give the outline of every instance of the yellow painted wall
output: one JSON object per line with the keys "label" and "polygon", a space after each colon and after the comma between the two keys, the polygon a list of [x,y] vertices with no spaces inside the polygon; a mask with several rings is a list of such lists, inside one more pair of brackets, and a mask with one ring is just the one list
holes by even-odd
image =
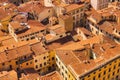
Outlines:
{"label": "yellow painted wall", "polygon": [[[67,32],[68,31],[72,31],[73,29],[73,21],[72,16],[70,16],[66,19],[63,19],[59,17],[59,25],[64,26]],[[64,15],[64,17],[65,17],[65,16]]]}
{"label": "yellow painted wall", "polygon": [[13,15],[14,17],[14,15],[18,13],[14,13],[12,14],[8,16],[7,16],[1,20],[0,21],[1,25],[2,23],[2,29],[6,31],[8,31],[8,25]]}
{"label": "yellow painted wall", "polygon": [[[49,55],[47,52],[36,56],[34,56],[33,65],[34,63],[34,69],[36,70],[40,70],[40,73],[44,73],[47,72],[49,64],[48,65]],[[38,67],[39,68],[36,68],[36,64]],[[46,62],[46,65],[43,64]],[[42,64],[42,67],[39,65]],[[37,60],[37,62],[34,61]],[[45,56],[45,60],[44,58]]]}
{"label": "yellow painted wall", "polygon": [[18,66],[16,63],[17,60],[10,60],[12,61],[8,61],[4,63],[4,64],[3,66],[1,62],[0,66],[0,70],[8,70],[10,68],[10,64],[12,66],[12,70],[13,68],[15,71]]}
{"label": "yellow painted wall", "polygon": [[6,31],[8,31],[8,25],[11,18],[11,16],[8,16],[6,17],[0,21],[0,22],[2,25],[2,29]]}
{"label": "yellow painted wall", "polygon": [[[66,66],[59,58],[56,54],[55,58],[56,58],[57,69],[61,75],[64,79],[64,80],[68,79],[66,80],[76,80],[75,76],[74,76]],[[63,73],[64,75],[65,76],[62,75]]]}
{"label": "yellow painted wall", "polygon": [[[117,80],[115,79],[117,75],[120,77],[120,68],[119,63],[120,65],[120,59],[118,59],[114,61],[99,69],[95,71],[84,77],[84,80],[93,80],[94,76],[95,78],[95,80],[112,80],[110,79]],[[110,71],[109,73],[109,69],[111,69]],[[113,67],[116,66],[115,68]],[[105,75],[104,73],[105,71]],[[114,72],[114,76],[113,74]],[[100,74],[100,78],[99,76]],[[82,78],[81,80],[83,80]],[[118,72],[118,70],[119,70],[119,71]],[[108,78],[108,76],[109,76],[109,77]]]}
{"label": "yellow painted wall", "polygon": [[21,64],[20,63],[20,67],[21,69],[30,68],[34,68],[34,66],[33,59],[28,61],[27,61]]}
{"label": "yellow painted wall", "polygon": [[[50,65],[48,66],[52,66],[52,64],[55,64],[55,51],[53,50],[49,52],[50,63],[49,61]],[[54,57],[54,60],[51,59]]]}

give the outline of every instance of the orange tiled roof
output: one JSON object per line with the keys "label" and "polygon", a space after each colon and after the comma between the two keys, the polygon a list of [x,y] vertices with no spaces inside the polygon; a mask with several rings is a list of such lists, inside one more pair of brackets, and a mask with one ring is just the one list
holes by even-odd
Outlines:
{"label": "orange tiled roof", "polygon": [[84,6],[84,4],[71,4],[67,6],[65,6],[65,8],[67,13],[72,11],[75,10],[80,9],[78,8],[83,8]]}
{"label": "orange tiled roof", "polygon": [[[120,55],[118,55],[119,53],[120,45],[117,45],[117,43],[114,47],[112,44],[105,41],[106,42],[102,41],[105,43],[98,43],[92,42],[96,44],[92,46],[92,44],[90,48],[86,48],[86,44],[82,44],[85,42],[83,41],[80,42],[82,43],[77,46],[79,46],[83,45],[84,47],[82,48],[80,47],[74,50],[71,50],[70,46],[68,50],[67,48],[65,51],[64,47],[62,50],[61,48],[56,50],[57,55],[58,55],[62,62],[68,67],[70,71],[76,73],[76,76],[80,76],[79,77],[87,73],[89,73],[89,71],[96,69],[94,68],[99,68],[99,66],[112,59],[118,56],[120,56]],[[96,56],[96,59],[90,59],[89,53],[89,49],[90,51],[92,48],[92,54],[93,52]],[[104,38],[103,39],[104,41]],[[76,47],[76,44],[75,45]],[[73,48],[73,45],[72,46]],[[107,49],[104,49],[105,48]]]}
{"label": "orange tiled roof", "polygon": [[34,13],[38,14],[44,10],[45,9],[47,8],[43,6],[40,2],[41,1],[30,1],[28,2],[27,2],[23,4],[21,4],[18,8],[19,11],[24,12],[32,12],[30,13],[36,12]]}
{"label": "orange tiled roof", "polygon": [[17,73],[13,70],[8,72],[6,71],[4,71],[0,72],[0,80],[18,80],[17,75]]}
{"label": "orange tiled roof", "polygon": [[63,80],[63,79],[60,74],[56,71],[55,71],[53,72],[52,72],[44,76],[42,76],[40,80]]}
{"label": "orange tiled roof", "polygon": [[3,52],[0,53],[0,63],[2,63],[10,60],[15,59],[22,56],[28,55],[33,53],[31,50],[29,45],[27,44],[28,45],[24,45],[13,49],[7,50],[7,49]]}

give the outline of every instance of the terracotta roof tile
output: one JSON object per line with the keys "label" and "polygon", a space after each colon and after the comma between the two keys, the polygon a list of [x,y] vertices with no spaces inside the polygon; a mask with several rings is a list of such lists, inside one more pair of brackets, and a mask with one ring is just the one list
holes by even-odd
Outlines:
{"label": "terracotta roof tile", "polygon": [[67,6],[65,6],[65,8],[67,13],[72,12],[70,11],[76,10],[80,8],[83,8],[84,6],[84,4],[71,4]]}
{"label": "terracotta roof tile", "polygon": [[0,80],[18,80],[17,75],[17,73],[13,70],[8,72],[6,71],[4,71],[0,72]]}

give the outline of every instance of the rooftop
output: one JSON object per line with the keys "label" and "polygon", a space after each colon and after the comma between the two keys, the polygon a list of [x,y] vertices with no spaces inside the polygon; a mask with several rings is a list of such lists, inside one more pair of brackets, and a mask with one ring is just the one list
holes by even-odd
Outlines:
{"label": "rooftop", "polygon": [[114,27],[111,23],[106,21],[107,22],[105,22],[99,26],[100,29],[104,31],[110,33],[108,34],[113,34],[114,28]]}
{"label": "rooftop", "polygon": [[[83,45],[89,44],[98,43],[102,42],[102,37],[104,36],[100,35],[99,36],[95,36],[89,39],[81,41],[71,44],[58,48],[57,50],[75,50],[80,49],[85,47]],[[71,46],[72,46],[72,47],[71,48]]]}
{"label": "rooftop", "polygon": [[0,72],[0,80],[18,80],[17,75],[17,73],[13,70],[8,72],[6,71],[4,71]]}
{"label": "rooftop", "polygon": [[91,33],[93,32],[91,32],[85,28],[83,27],[84,28],[79,28],[81,32],[82,31],[87,37],[93,37],[95,35]]}
{"label": "rooftop", "polygon": [[28,14],[29,13],[21,12],[17,14],[12,18],[13,21],[17,21],[21,23],[23,22],[26,23],[27,22]]}
{"label": "rooftop", "polygon": [[[0,63],[4,63],[4,62],[12,60],[22,56],[28,55],[33,53],[30,48],[29,44],[25,44],[25,45],[18,47],[12,48],[14,49],[8,49],[7,51],[7,48],[4,52],[0,52]],[[18,53],[19,53],[19,54],[18,55]],[[13,57],[13,55],[14,55],[14,56]]]}
{"label": "rooftop", "polygon": [[27,2],[23,4],[21,4],[18,8],[19,11],[22,12],[28,12],[32,13],[35,12],[37,14],[41,13],[43,10],[47,8],[48,7],[44,7],[40,1],[30,1],[28,2]]}
{"label": "rooftop", "polygon": [[83,8],[84,6],[84,4],[71,4],[67,6],[65,6],[65,8],[67,13],[71,12],[72,11],[76,10],[80,8]]}
{"label": "rooftop", "polygon": [[72,43],[75,43],[72,38],[71,36],[67,36],[63,38],[61,38],[52,42],[48,44],[47,43],[47,48],[50,50],[56,49],[62,47],[66,45],[68,45]]}
{"label": "rooftop", "polygon": [[34,39],[27,41],[16,42],[13,38],[7,38],[9,39],[2,40],[1,43],[2,46],[0,46],[0,52],[2,52],[6,50],[7,49],[11,49],[22,46],[28,44],[34,44],[40,41],[36,40],[38,39]]}
{"label": "rooftop", "polygon": [[45,49],[44,45],[41,45],[43,44],[39,42],[39,43],[32,44],[31,47],[36,56],[44,53],[47,52],[46,47]]}
{"label": "rooftop", "polygon": [[40,76],[34,69],[30,68],[28,69],[24,69],[24,71],[23,69],[24,73],[22,73],[22,78],[21,76],[20,80],[31,80],[40,79]]}
{"label": "rooftop", "polygon": [[[99,68],[100,67],[100,65],[102,65],[108,61],[117,56],[120,56],[118,55],[119,51],[117,51],[117,49],[120,49],[120,45],[115,44],[114,46],[113,44],[110,43],[105,41],[105,42],[103,41],[103,42],[100,42],[100,41],[95,42],[96,40],[93,40],[93,38],[95,39],[97,39],[94,37],[90,39],[87,40],[85,40],[86,43],[84,43],[84,41],[79,42],[76,44],[76,43],[73,43],[73,44],[63,47],[56,50],[57,51],[57,56],[59,56],[60,59],[62,60],[63,63],[74,73],[78,74],[76,76],[83,76],[83,74],[89,73],[91,70],[94,70],[95,68]],[[93,56],[93,58],[90,57],[91,54],[94,54],[95,56]],[[72,46],[72,49],[70,48],[70,46]],[[111,54],[110,56],[107,55]],[[94,42],[91,42],[91,41],[94,41]],[[79,46],[76,48],[76,46]],[[87,41],[89,42],[87,43]],[[86,45],[89,45],[89,46]],[[105,38],[103,40],[104,40]],[[77,44],[79,44],[77,45]],[[73,46],[75,46],[73,47]],[[89,47],[89,46],[91,46]],[[92,44],[91,43],[92,43]],[[69,47],[68,46],[69,46]]]}
{"label": "rooftop", "polygon": [[[46,29],[47,28],[40,23],[40,22],[34,20],[30,20],[28,21],[26,26],[23,27],[25,27],[29,26],[27,30],[23,30],[22,32],[18,33],[17,34],[18,37],[20,37],[31,34],[37,32],[41,31]],[[18,28],[20,24],[20,23],[16,24],[17,25],[13,24],[12,27],[16,26]]]}
{"label": "rooftop", "polygon": [[56,71],[52,72],[44,76],[43,77],[42,75],[40,80],[63,80],[63,79],[60,74]]}
{"label": "rooftop", "polygon": [[19,28],[26,27],[21,25],[20,24],[20,23],[16,21],[11,22],[9,23],[12,27],[14,29],[18,29]]}
{"label": "rooftop", "polygon": [[2,19],[12,15],[16,12],[13,11],[17,8],[14,4],[10,3],[3,3],[6,5],[1,5],[0,8],[0,20],[2,20]]}
{"label": "rooftop", "polygon": [[59,35],[60,34],[62,34],[66,32],[65,27],[58,25],[53,26],[49,27],[50,30],[55,32],[55,33]]}

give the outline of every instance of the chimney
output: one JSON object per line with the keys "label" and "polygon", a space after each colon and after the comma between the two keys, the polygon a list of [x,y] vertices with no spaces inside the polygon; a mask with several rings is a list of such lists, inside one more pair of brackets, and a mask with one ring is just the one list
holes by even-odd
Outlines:
{"label": "chimney", "polygon": [[[91,59],[96,59],[96,56],[94,52],[93,52],[90,44],[86,44],[88,45],[85,45],[86,52],[86,56],[90,57],[88,58]],[[92,47],[94,46],[93,44]]]}

